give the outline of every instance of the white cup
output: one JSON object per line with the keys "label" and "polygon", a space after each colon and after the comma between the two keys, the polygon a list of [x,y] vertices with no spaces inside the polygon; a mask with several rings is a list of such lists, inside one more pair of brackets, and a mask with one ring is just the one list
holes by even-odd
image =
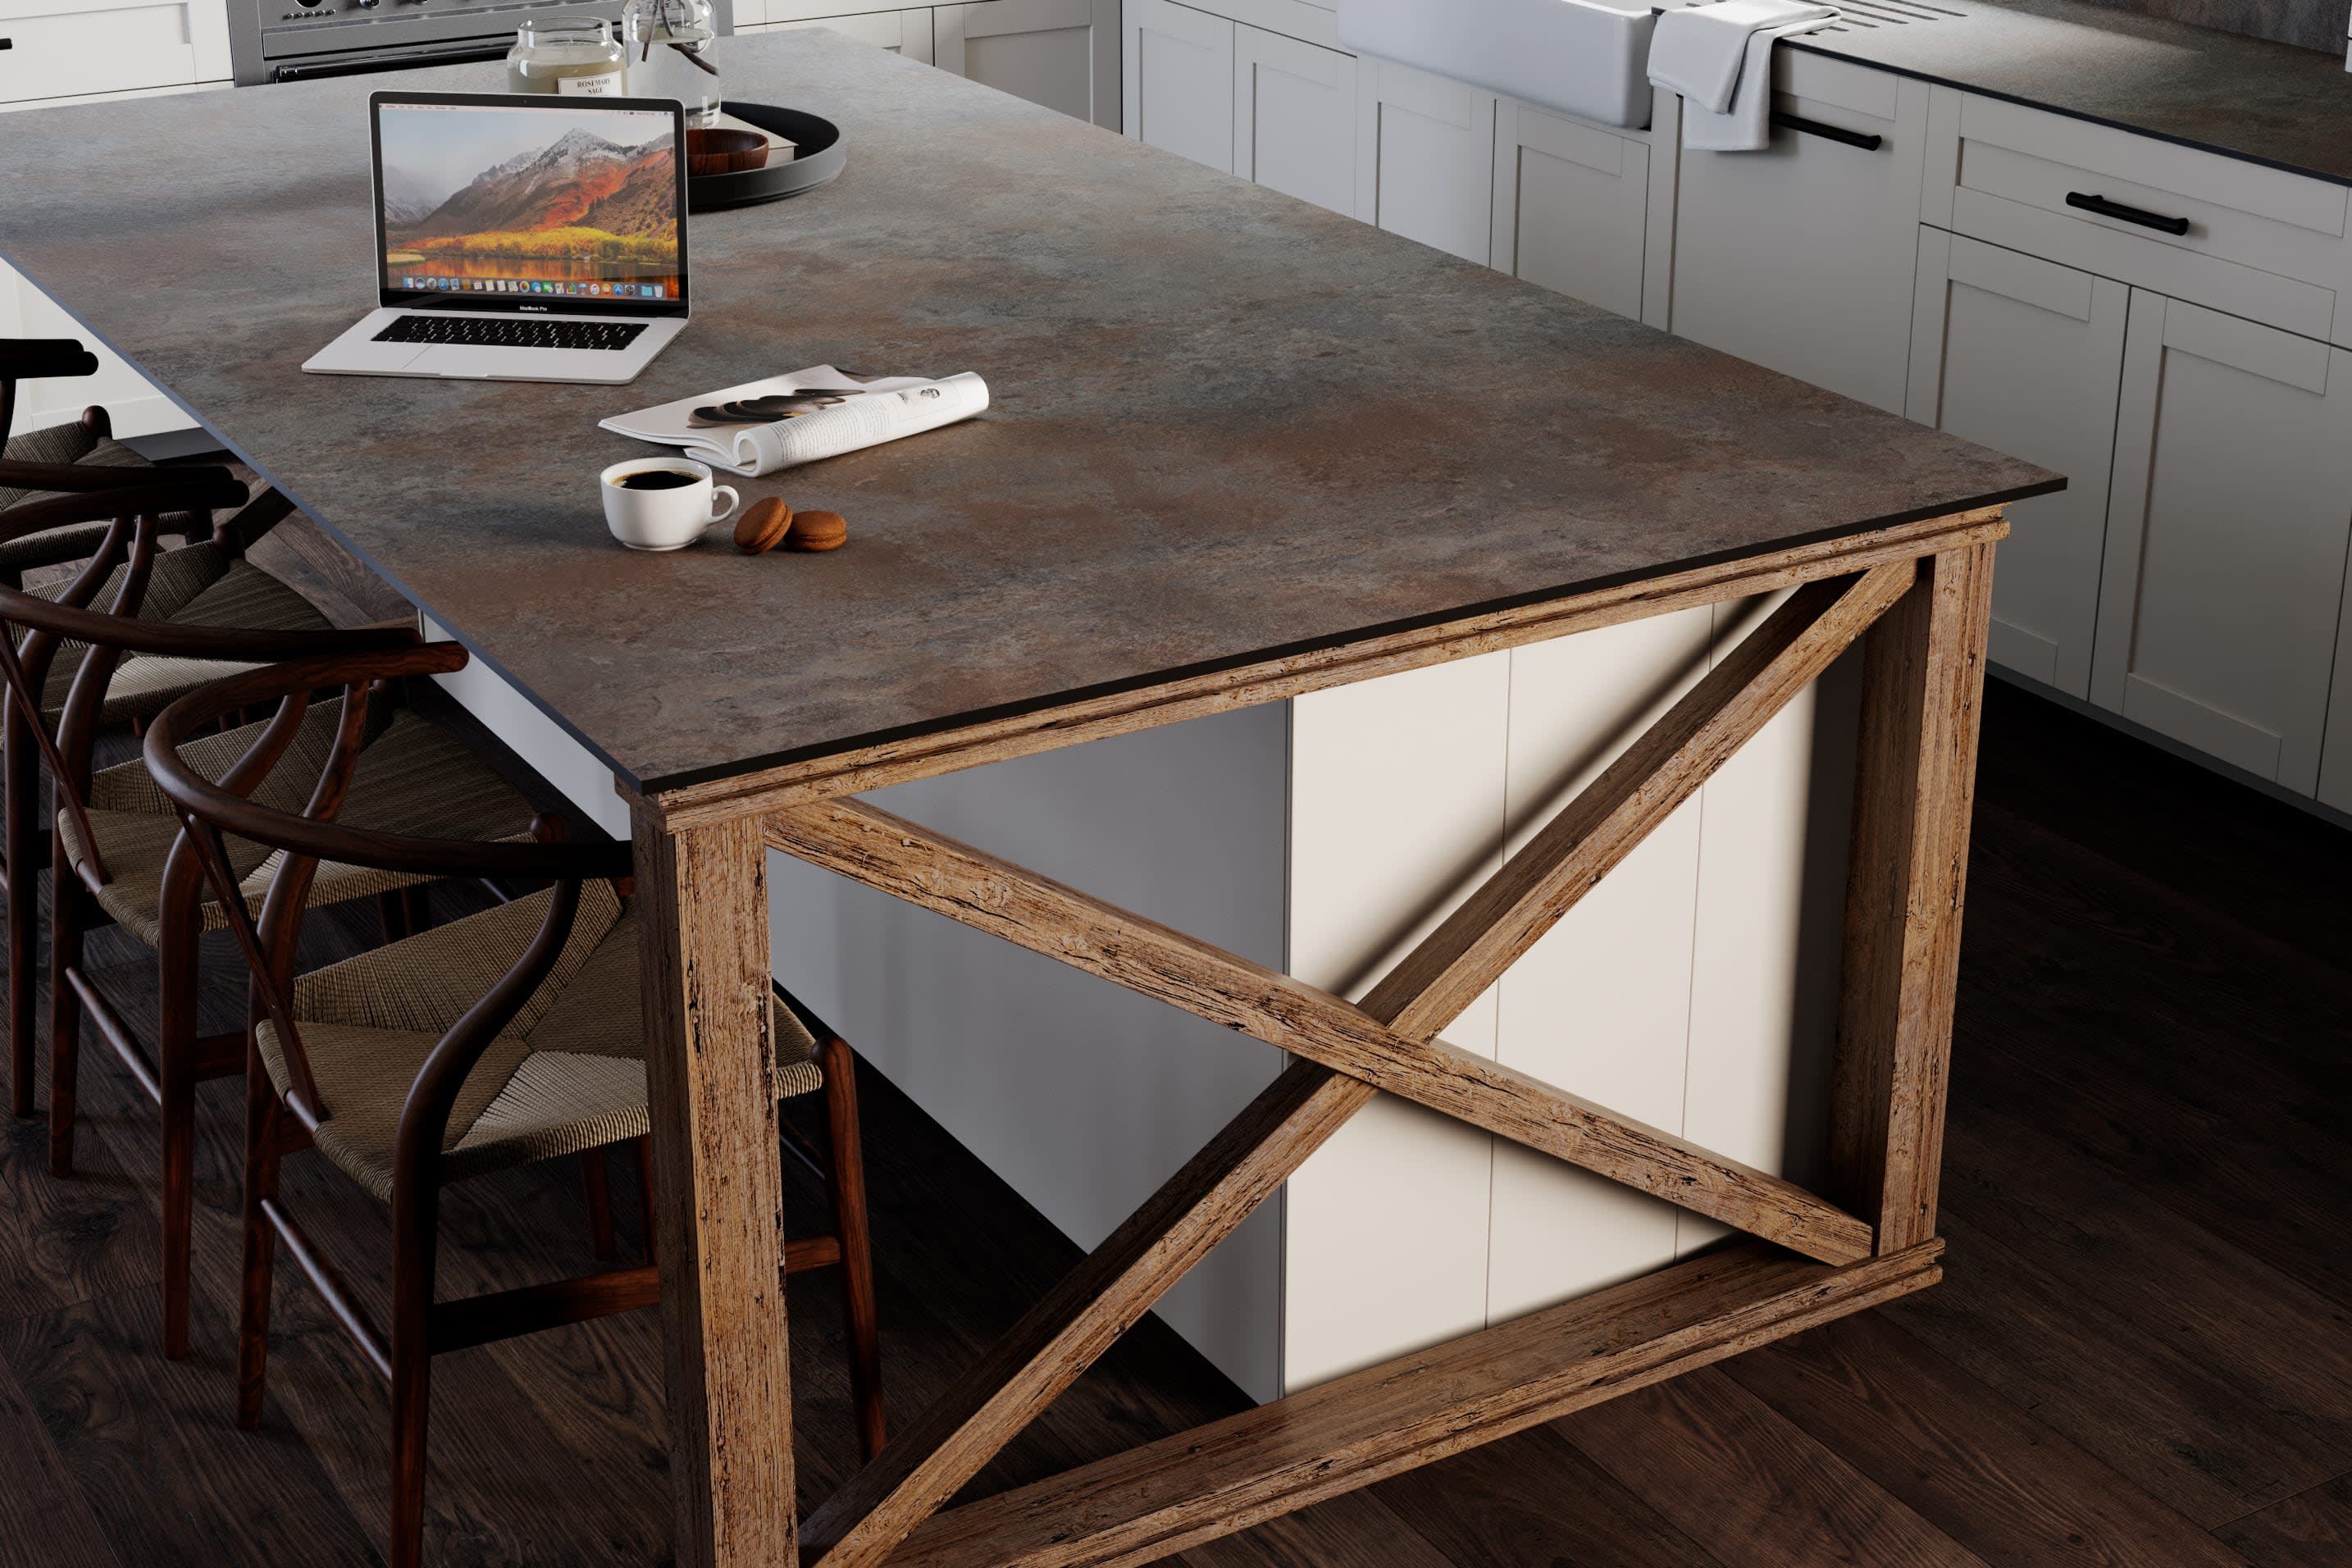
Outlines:
{"label": "white cup", "polygon": [[[698,462],[677,457],[658,457],[615,463],[602,472],[599,484],[610,532],[624,545],[643,551],[673,551],[694,543],[708,529],[732,517],[740,501],[738,492],[729,486],[713,486],[711,469]],[[620,481],[639,474],[672,474],[688,481],[654,489],[628,489]]]}

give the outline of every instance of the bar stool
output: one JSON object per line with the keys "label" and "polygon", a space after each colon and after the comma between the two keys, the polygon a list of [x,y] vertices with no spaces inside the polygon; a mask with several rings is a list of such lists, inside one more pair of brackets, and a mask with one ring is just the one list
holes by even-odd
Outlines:
{"label": "bar stool", "polygon": [[[139,515],[115,521],[73,583],[54,600],[0,585],[0,621],[23,640],[0,639],[0,672],[10,690],[6,748],[11,808],[36,798],[29,762],[37,751],[55,793],[50,958],[50,1166],[58,1176],[72,1172],[80,1023],[86,1015],[162,1112],[163,1351],[174,1359],[187,1353],[196,1083],[245,1070],[244,1034],[197,1035],[200,937],[230,922],[180,838],[180,824],[140,761],[95,770],[92,748],[101,724],[152,707],[158,691],[268,660],[417,647],[411,627],[337,632],[277,580],[248,567],[215,540],[161,553],[155,544],[167,505],[205,499],[208,492],[150,489],[82,499],[85,513],[137,501]],[[527,835],[533,812],[522,795],[439,726],[387,698],[361,733],[352,823],[378,829],[492,839]],[[85,933],[111,922],[154,949],[159,970],[158,1028],[152,1058],[82,970]],[[299,806],[339,731],[333,704],[319,705],[278,773],[249,783],[257,800]],[[29,856],[11,842],[10,906],[13,1000],[22,998],[28,1031],[36,893]],[[334,864],[316,877],[315,901],[339,902],[424,883],[429,876]],[[257,907],[273,867],[260,846],[240,842],[229,850],[245,904]],[[231,731],[190,745],[195,765],[226,769],[257,733]],[[82,648],[75,669],[54,669],[63,650]],[[18,1065],[20,1084],[29,1078],[28,1046]],[[103,591],[110,609],[87,607]],[[156,679],[125,681],[139,669]]]}
{"label": "bar stool", "polygon": [[[656,1303],[659,1285],[651,1264],[452,1301],[435,1300],[439,1192],[450,1182],[641,1138],[648,1130],[636,918],[627,900],[628,843],[561,843],[542,817],[529,842],[467,842],[356,826],[341,817],[381,682],[463,668],[464,649],[441,643],[403,651],[333,656],[230,677],[175,701],[151,727],[143,746],[152,778],[178,813],[253,971],[238,1422],[250,1430],[261,1421],[273,1259],[279,1240],[390,1384],[393,1403],[391,1564],[415,1568],[420,1557],[430,1366],[435,1355]],[[884,1436],[852,1053],[838,1036],[812,1029],[778,992],[772,1005],[773,1082],[779,1097],[824,1096],[835,1236],[795,1243],[787,1270],[839,1265],[851,1328],[851,1378],[863,1457],[877,1453]],[[548,889],[303,975],[294,973],[298,922],[327,865],[383,873],[545,879]],[[392,1210],[392,1332],[382,1336],[278,1200],[280,1156],[311,1146]],[[256,799],[255,781],[277,777],[312,722],[311,690],[341,685],[333,744],[299,813]],[[190,740],[224,713],[278,702],[242,758],[215,779]],[[241,840],[273,851],[277,868],[258,916],[248,916],[235,847]]]}

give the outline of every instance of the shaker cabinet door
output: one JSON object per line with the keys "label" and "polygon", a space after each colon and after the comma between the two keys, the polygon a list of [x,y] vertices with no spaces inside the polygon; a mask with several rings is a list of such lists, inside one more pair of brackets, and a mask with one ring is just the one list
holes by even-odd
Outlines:
{"label": "shaker cabinet door", "polygon": [[779,21],[738,27],[740,33],[764,33],[806,28],[830,28],[851,37],[927,64],[933,63],[933,15],[930,7],[877,11],[824,17]]}
{"label": "shaker cabinet door", "polygon": [[2137,289],[2131,297],[2091,698],[2125,717],[2301,794],[2315,793],[2352,521],[2352,352]]}
{"label": "shaker cabinet door", "polygon": [[1490,258],[1496,94],[1392,63],[1364,57],[1358,65],[1358,216],[1386,229],[1483,265]]}
{"label": "shaker cabinet door", "polygon": [[1358,61],[1354,57],[1242,24],[1237,26],[1234,89],[1235,174],[1342,215],[1358,216]]}
{"label": "shaker cabinet door", "polygon": [[937,65],[945,69],[1108,129],[1118,129],[1117,82],[1118,13],[1115,0],[978,0],[936,7]]}
{"label": "shaker cabinet door", "polygon": [[1122,113],[1125,134],[1226,173],[1234,171],[1234,75],[1236,24],[1166,0],[1127,0],[1124,23]]}
{"label": "shaker cabinet door", "polygon": [[[1685,150],[1680,156],[1670,329],[1687,338],[1894,413],[1905,408],[1929,88],[1923,83],[1835,59],[1775,49],[1773,107],[1810,121],[1816,129],[1774,128],[1767,150],[1733,153]],[[1850,144],[1826,132],[1879,138],[1874,148]]]}
{"label": "shaker cabinet door", "polygon": [[227,7],[223,0],[4,0],[0,12],[0,104],[30,103],[64,98],[126,92],[229,79]]}
{"label": "shaker cabinet door", "polygon": [[2065,491],[2011,504],[2012,533],[1998,549],[1990,656],[2000,665],[2081,699],[2089,695],[2129,289],[2122,284],[1926,226],[1919,231],[1916,310],[1907,413],[1911,418],[2066,475]]}
{"label": "shaker cabinet door", "polygon": [[1505,98],[1498,102],[1494,179],[1492,266],[1519,278],[1626,316],[1641,319],[1651,150],[1646,142]]}

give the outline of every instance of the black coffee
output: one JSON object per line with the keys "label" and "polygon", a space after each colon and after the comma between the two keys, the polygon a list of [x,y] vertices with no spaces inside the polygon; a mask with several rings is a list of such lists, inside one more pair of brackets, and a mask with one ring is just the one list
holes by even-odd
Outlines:
{"label": "black coffee", "polygon": [[673,470],[656,470],[636,471],[621,477],[613,482],[620,488],[646,490],[656,490],[686,487],[700,482],[697,476]]}

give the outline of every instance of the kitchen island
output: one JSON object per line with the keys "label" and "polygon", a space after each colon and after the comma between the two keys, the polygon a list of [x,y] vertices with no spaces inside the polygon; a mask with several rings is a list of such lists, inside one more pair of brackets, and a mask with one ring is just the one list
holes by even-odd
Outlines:
{"label": "kitchen island", "polygon": [[[1934,1280],[1937,1134],[1986,595],[2004,501],[2054,489],[2042,471],[958,80],[821,34],[738,40],[729,90],[835,120],[851,147],[837,184],[779,207],[699,220],[694,325],[634,388],[304,379],[294,367],[369,304],[366,83],[323,83],[29,115],[0,181],[0,253],[357,551],[547,727],[509,726],[605,811],[609,779],[639,845],[682,1563],[790,1561],[793,1516],[774,1108],[763,1095],[770,969],[851,1003],[839,1021],[968,1142],[1004,1164],[1020,1138],[1130,1156],[1104,1196],[1148,1203],[939,1413],[897,1415],[899,1441],[807,1529],[840,1568],[858,1563],[1139,1560]],[[978,369],[996,389],[986,419],[754,487],[852,519],[853,547],[825,557],[625,553],[596,520],[593,474],[631,447],[594,420],[632,406],[825,360],[871,372]],[[1315,1289],[1374,1325],[1354,1342],[1288,1321],[1255,1393],[1301,1389],[1197,1453],[1148,1450],[924,1523],[1094,1345],[1134,1316],[1297,1171],[1273,1270],[1244,1253],[1237,1290]],[[1707,967],[1750,965],[1780,1015],[1760,1033],[1785,1058],[1838,1017],[1837,1093],[1811,1113],[1805,1185],[1579,1078],[1647,1051],[1612,1047],[1679,973],[1688,1007],[1696,960],[1633,966],[1676,922],[1728,910]],[[1529,1227],[1507,1242],[1511,1262],[1583,1247],[1603,1180],[1780,1246],[1713,1250],[1589,1297],[1597,1279],[1530,1270],[1501,1290],[1436,1251],[1486,1226],[1385,1201],[1506,1187],[1523,1160]],[[1100,1042],[1074,1018],[1047,1044],[1061,1060],[1004,1047],[1027,973],[1001,967],[909,977],[940,952],[888,926],[827,920],[769,849],[1034,953],[1180,1021]],[[1486,996],[1549,933],[1567,982],[1535,993],[1539,1030],[1579,1049],[1517,1057]],[[1738,900],[1706,903],[1704,852],[1659,853],[1712,823],[1762,925],[1743,930]],[[1375,1308],[1431,1279],[1476,1289],[1383,1322]],[[492,86],[493,72],[457,68],[406,79],[444,91]],[[1740,763],[1786,748],[1747,790],[1703,801]],[[1477,1331],[1359,1376],[1320,1380],[1404,1346]],[[1663,1262],[1705,1245],[1672,1214]],[[1629,907],[1577,898],[1633,872]],[[953,1011],[877,1008],[948,988]],[[269,141],[270,160],[223,161],[215,149]]]}

